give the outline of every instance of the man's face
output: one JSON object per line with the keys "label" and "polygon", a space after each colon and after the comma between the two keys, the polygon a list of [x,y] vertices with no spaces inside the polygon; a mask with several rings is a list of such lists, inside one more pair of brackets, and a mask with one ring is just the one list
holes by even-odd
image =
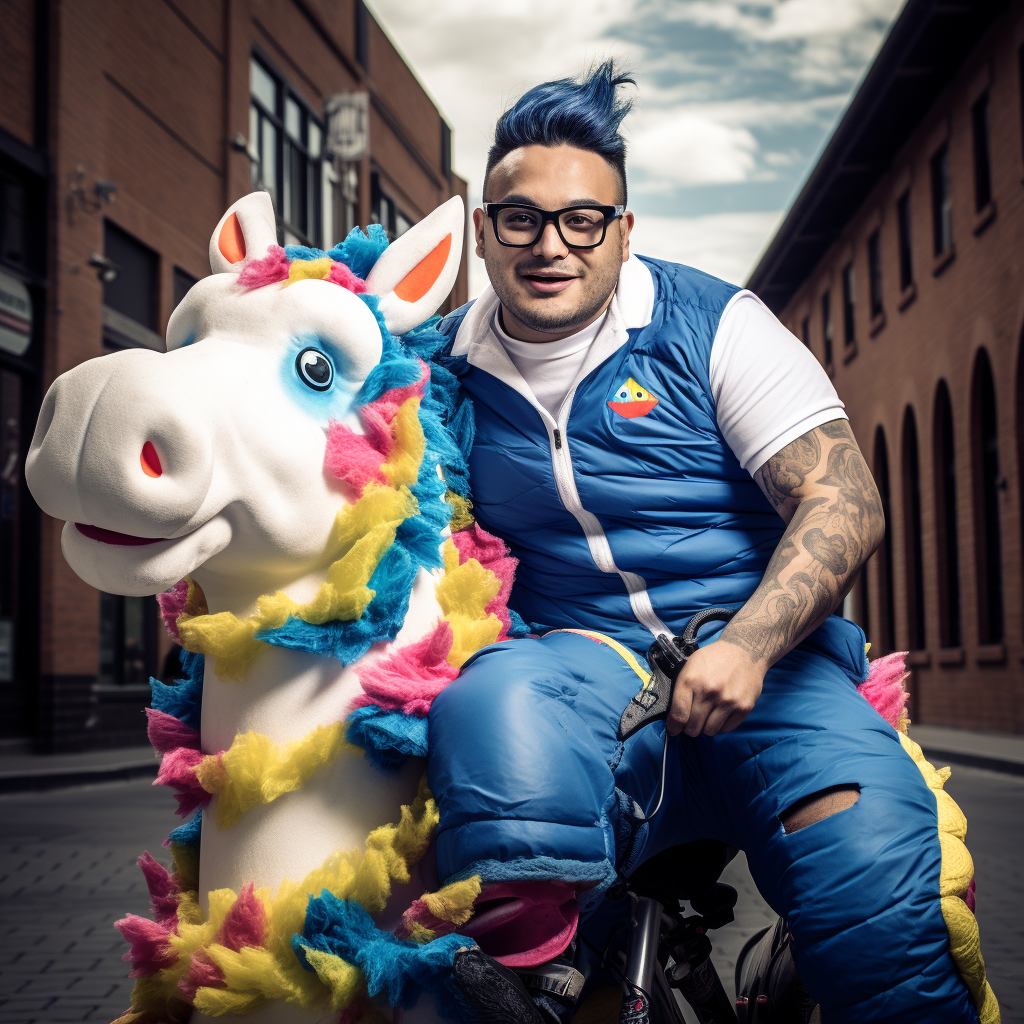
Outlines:
{"label": "man's face", "polygon": [[[630,212],[610,223],[603,244],[589,249],[569,249],[561,239],[555,225],[549,222],[532,248],[505,247],[497,240],[491,220],[479,209],[474,211],[477,256],[483,256],[490,281],[502,304],[505,327],[513,336],[529,341],[548,341],[567,336],[594,321],[610,303],[622,263],[629,257],[628,238],[634,218]],[[485,202],[517,202],[551,211],[579,205],[616,205],[621,195],[621,184],[615,169],[599,154],[567,145],[550,146],[532,145],[513,150],[493,167],[486,186]]]}

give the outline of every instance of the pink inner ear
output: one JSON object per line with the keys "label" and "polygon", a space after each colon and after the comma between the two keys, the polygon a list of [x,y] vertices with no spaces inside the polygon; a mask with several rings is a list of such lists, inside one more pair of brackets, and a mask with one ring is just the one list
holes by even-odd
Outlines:
{"label": "pink inner ear", "polygon": [[244,259],[246,255],[246,249],[244,236],[236,214],[232,213],[225,221],[218,236],[218,247],[221,253],[228,262],[234,264]]}

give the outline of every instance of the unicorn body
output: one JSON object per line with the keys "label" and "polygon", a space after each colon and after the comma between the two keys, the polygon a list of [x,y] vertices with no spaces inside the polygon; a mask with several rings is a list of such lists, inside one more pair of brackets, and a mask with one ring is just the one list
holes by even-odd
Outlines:
{"label": "unicorn body", "polygon": [[[203,811],[171,834],[174,874],[143,856],[156,919],[118,922],[130,943],[136,990],[127,1022],[198,1020],[240,1011],[266,1021],[357,1020],[360,1001],[387,986],[392,1005],[412,1002],[415,986],[443,985],[457,923],[469,916],[479,884],[461,885],[447,920],[432,917],[416,899],[436,887],[427,845],[437,812],[421,781],[428,705],[472,651],[507,634],[511,559],[468,519],[463,464],[449,422],[454,413],[415,350],[429,351],[431,328],[419,329],[449,292],[458,270],[465,219],[461,199],[450,200],[388,248],[382,233],[354,233],[330,254],[278,248],[271,199],[255,192],[228,210],[210,240],[212,275],[195,285],[169,321],[166,354],[133,349],[89,361],[57,379],[46,397],[28,460],[28,482],[43,511],[66,521],[61,544],[72,569],[98,589],[128,595],[160,594],[165,619],[186,650],[186,678],[175,687],[155,683],[149,733],[163,756],[159,781],[176,788],[182,812]],[[393,977],[374,976],[367,949],[388,946]],[[429,1001],[419,1001],[416,1017],[435,1018]]]}

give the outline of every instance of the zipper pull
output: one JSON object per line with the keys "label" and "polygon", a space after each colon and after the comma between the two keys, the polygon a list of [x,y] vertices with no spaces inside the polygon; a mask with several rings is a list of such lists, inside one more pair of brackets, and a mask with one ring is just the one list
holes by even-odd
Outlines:
{"label": "zipper pull", "polygon": [[560,430],[556,428],[554,431],[555,449],[562,449],[562,440]]}

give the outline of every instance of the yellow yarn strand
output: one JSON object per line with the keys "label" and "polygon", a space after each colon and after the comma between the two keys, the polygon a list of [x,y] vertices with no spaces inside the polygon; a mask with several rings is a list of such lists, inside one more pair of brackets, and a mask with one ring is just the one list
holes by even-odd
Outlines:
{"label": "yellow yarn strand", "polygon": [[167,939],[179,959],[155,975],[138,978],[133,993],[133,1011],[162,1014],[167,1021],[187,1020],[189,1010],[177,983],[188,976],[193,955],[204,953],[219,967],[226,987],[198,987],[193,1006],[210,1016],[249,1011],[266,1000],[282,999],[311,1009],[328,1001],[339,1010],[362,991],[362,977],[356,968],[343,962],[323,961],[313,973],[302,968],[290,945],[293,934],[302,932],[309,898],[326,890],[340,900],[354,899],[370,912],[383,910],[390,895],[392,882],[408,883],[411,868],[425,852],[440,816],[424,777],[414,803],[402,807],[399,822],[377,828],[368,836],[364,849],[334,854],[298,883],[285,879],[275,895],[265,888],[254,891],[265,912],[265,946],[247,947],[236,953],[215,940],[238,895],[229,888],[209,892],[209,915],[202,915],[195,892],[183,893],[178,902],[178,931]]}
{"label": "yellow yarn strand", "polygon": [[976,918],[967,905],[963,897],[974,875],[973,861],[964,843],[967,827],[966,817],[956,803],[942,788],[951,773],[949,768],[937,769],[926,759],[920,746],[901,731],[899,735],[900,743],[919,769],[927,785],[936,797],[941,861],[939,884],[941,909],[950,937],[950,954],[977,1007],[981,1024],[1000,1024],[999,1005],[987,979]]}
{"label": "yellow yarn strand", "polygon": [[182,645],[186,650],[216,657],[216,673],[222,680],[239,681],[265,645],[254,637],[258,631],[282,627],[291,615],[317,626],[329,621],[351,621],[359,618],[375,594],[367,585],[380,560],[394,541],[397,528],[406,519],[417,514],[419,505],[407,486],[389,487],[370,483],[359,500],[338,512],[325,552],[329,566],[326,577],[312,601],[302,606],[281,591],[259,598],[255,614],[243,620],[228,612],[199,615],[181,614],[177,623]]}
{"label": "yellow yarn strand", "polygon": [[424,894],[421,898],[432,915],[438,919],[452,923],[457,927],[466,923],[473,914],[475,902],[483,889],[480,875],[475,875],[469,878],[450,884],[433,893]]}
{"label": "yellow yarn strand", "polygon": [[343,722],[319,726],[303,738],[281,746],[266,736],[252,732],[237,736],[229,749],[218,755],[209,755],[196,767],[196,776],[204,790],[219,797],[216,818],[218,828],[227,829],[236,824],[247,810],[259,804],[268,804],[284,794],[295,791],[320,768],[333,763],[343,751],[362,751],[345,741],[346,728]]}
{"label": "yellow yarn strand", "polygon": [[282,285],[286,287],[300,280],[311,279],[325,279],[330,274],[333,262],[328,256],[312,260],[295,260],[290,264],[288,278]]}
{"label": "yellow yarn strand", "polygon": [[485,646],[496,641],[501,631],[501,621],[492,613],[487,613],[486,607],[500,590],[500,581],[494,573],[484,568],[477,559],[471,558],[460,565],[458,550],[449,538],[442,548],[445,572],[436,587],[435,593],[445,619],[452,626],[453,642],[447,660],[453,667],[461,667],[471,655]]}
{"label": "yellow yarn strand", "polygon": [[452,512],[449,527],[453,533],[471,526],[476,522],[472,512],[472,504],[471,500],[456,493],[450,489],[446,491],[445,499],[452,508]]}

